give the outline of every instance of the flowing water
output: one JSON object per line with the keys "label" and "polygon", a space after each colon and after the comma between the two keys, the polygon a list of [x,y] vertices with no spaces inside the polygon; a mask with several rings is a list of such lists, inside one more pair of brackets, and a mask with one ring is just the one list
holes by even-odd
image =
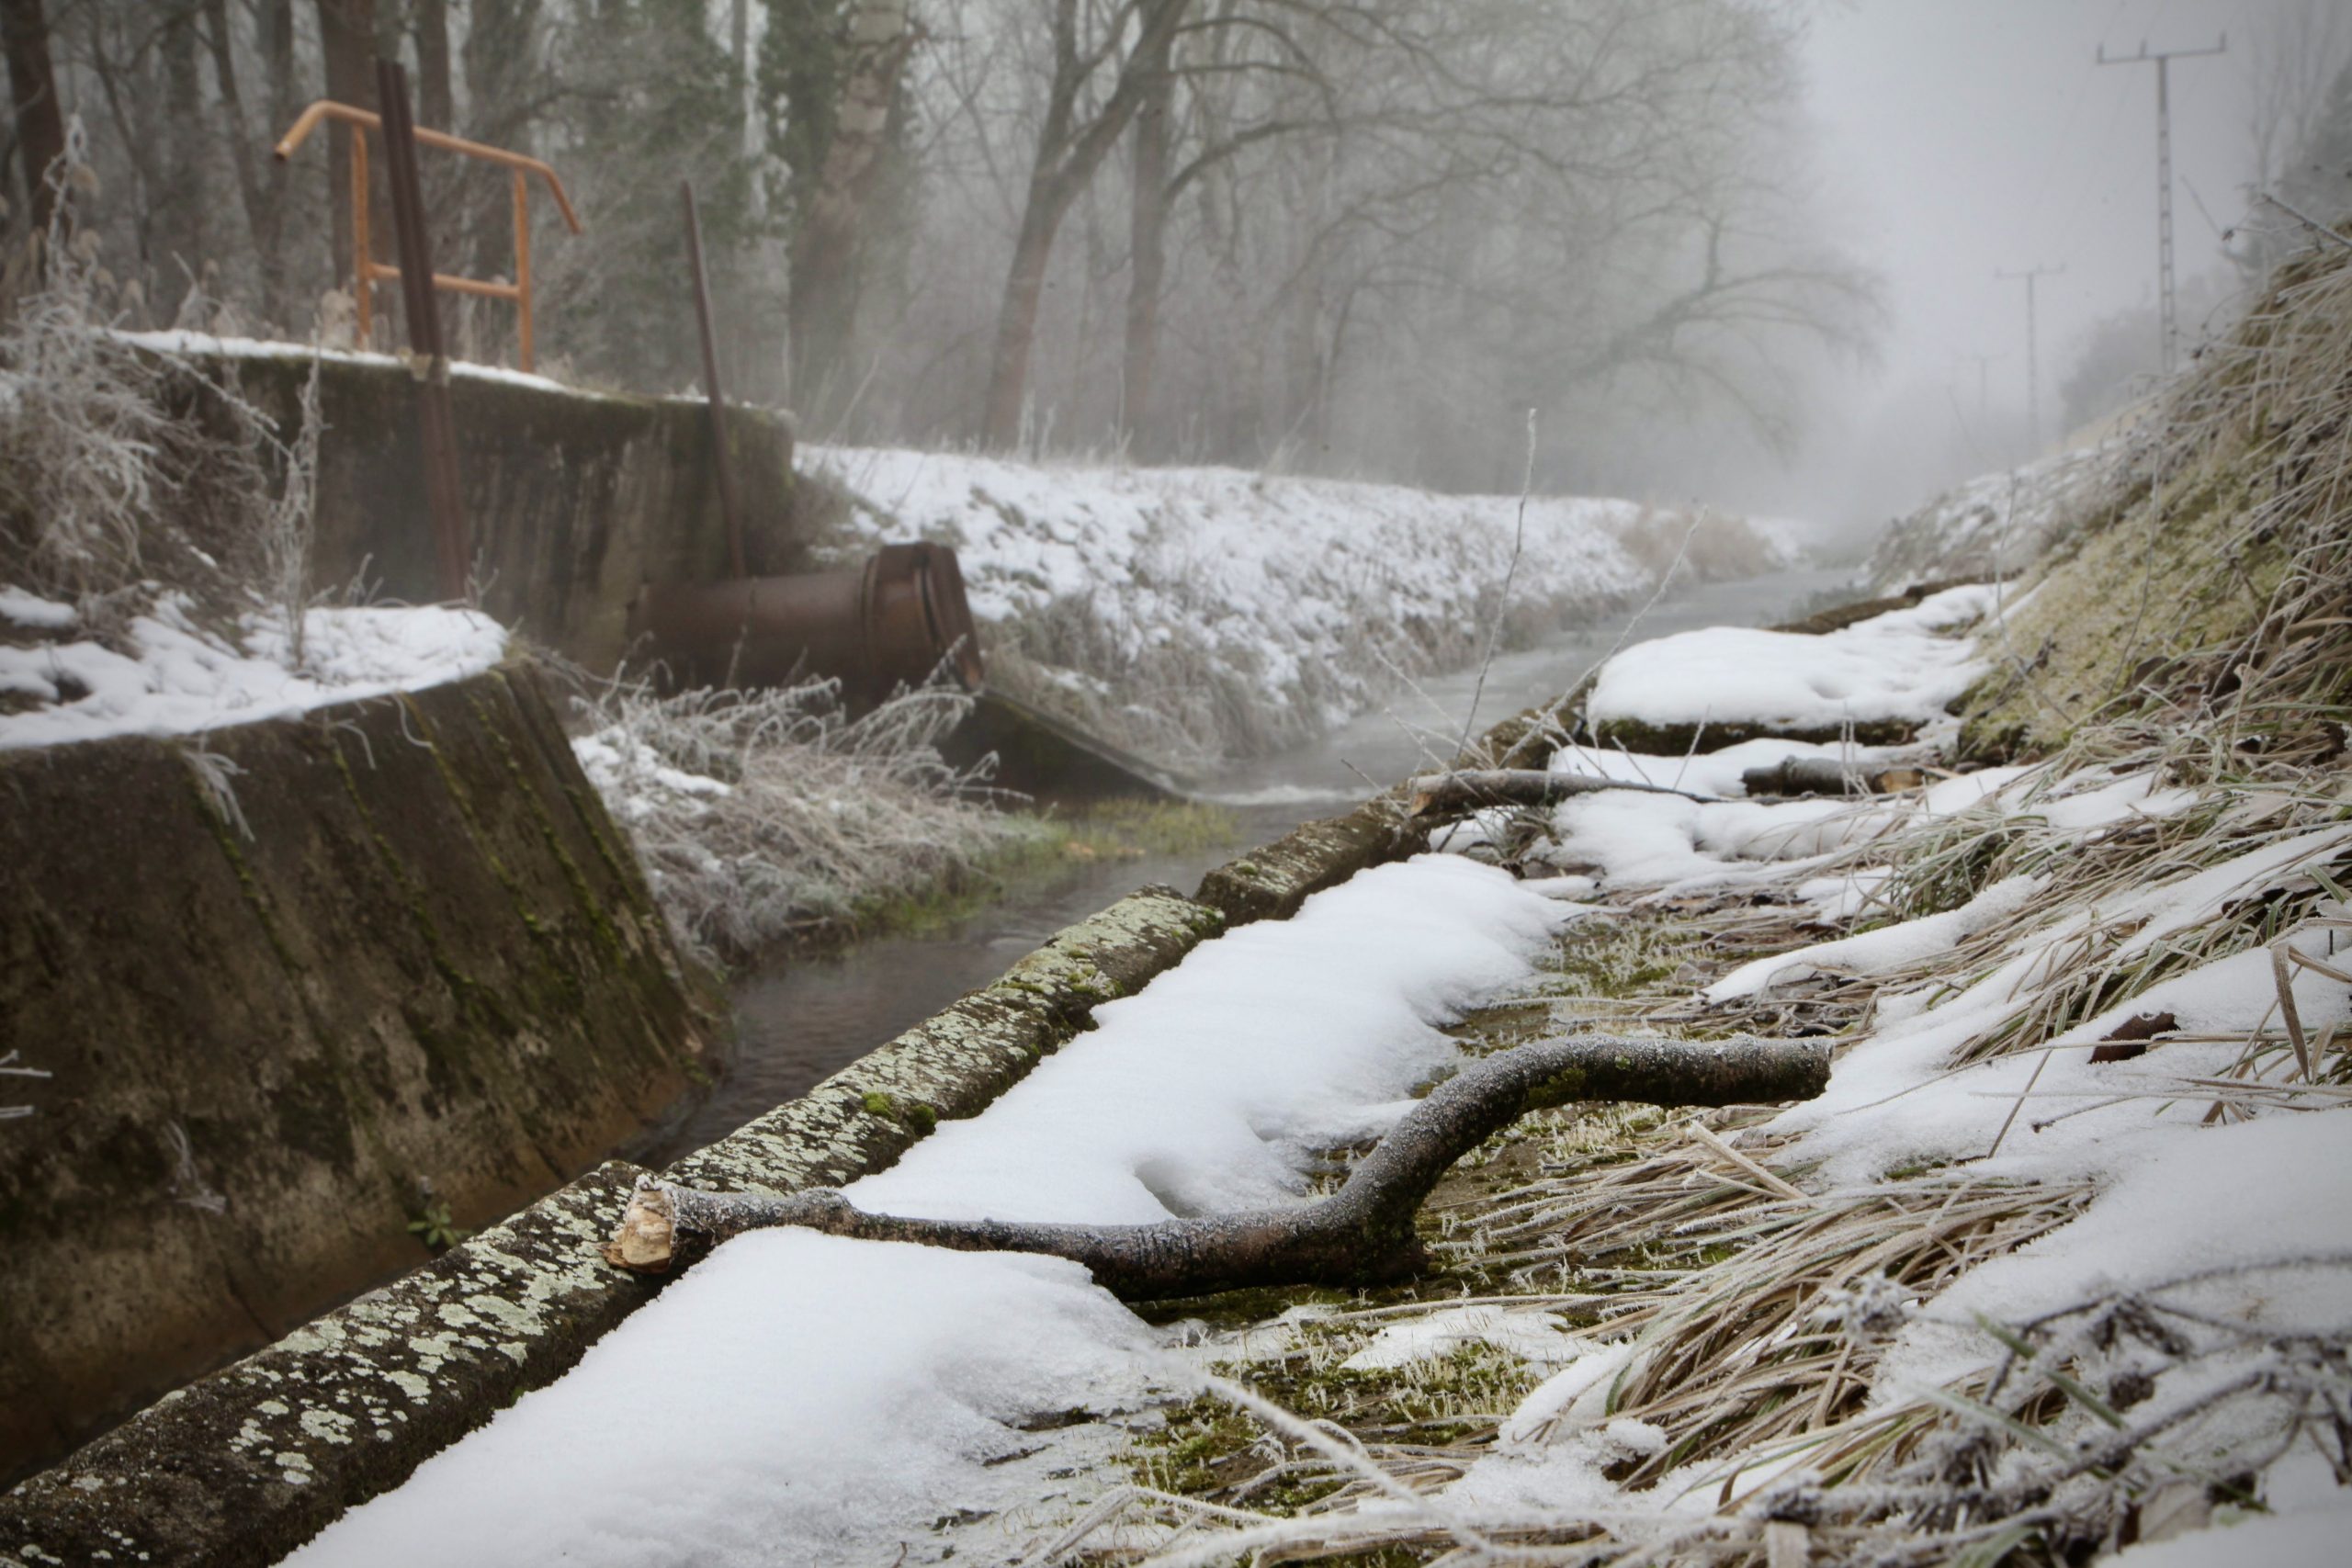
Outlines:
{"label": "flowing water", "polygon": [[[1074,861],[1011,889],[1010,897],[937,931],[861,942],[833,956],[792,958],[741,974],[731,988],[737,1037],[729,1066],[716,1089],[649,1154],[662,1163],[726,1134],[998,976],[1056,932],[1146,884],[1163,884],[1190,894],[1205,872],[1315,818],[1332,815],[1456,753],[1479,676],[1475,669],[1424,682],[1304,748],[1236,763],[1198,782],[1205,798],[1228,807],[1236,824],[1235,841],[1186,852],[1120,860]],[[1809,596],[1845,582],[1852,569],[1804,568],[1686,591],[1636,616],[1629,612],[1563,632],[1534,648],[1498,657],[1487,672],[1473,722],[1477,729],[1567,691],[1619,645],[1705,626],[1766,624],[1786,618]]]}

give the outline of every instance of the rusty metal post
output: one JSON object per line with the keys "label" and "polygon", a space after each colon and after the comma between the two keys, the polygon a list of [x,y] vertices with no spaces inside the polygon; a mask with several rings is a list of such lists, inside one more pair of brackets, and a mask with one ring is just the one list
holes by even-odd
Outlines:
{"label": "rusty metal post", "polygon": [[690,180],[681,182],[691,272],[698,320],[705,381],[709,405],[717,481],[728,537],[732,575],[739,579],[747,575],[746,557],[741,515],[731,473],[723,392],[721,387],[696,204]]}
{"label": "rusty metal post", "polygon": [[374,291],[369,211],[369,163],[364,129],[352,128],[350,170],[353,195],[354,283],[356,335],[361,351],[372,350],[373,297]]}
{"label": "rusty metal post", "polygon": [[458,469],[454,415],[448,389],[449,361],[443,348],[416,158],[413,119],[404,69],[395,61],[378,59],[379,107],[399,251],[401,279],[418,389],[419,431],[428,502],[433,520],[440,592],[446,600],[462,599],[466,593],[469,551]]}
{"label": "rusty metal post", "polygon": [[527,178],[519,169],[513,174],[513,199],[514,220],[514,246],[519,331],[519,368],[527,374],[535,370],[535,357]]}

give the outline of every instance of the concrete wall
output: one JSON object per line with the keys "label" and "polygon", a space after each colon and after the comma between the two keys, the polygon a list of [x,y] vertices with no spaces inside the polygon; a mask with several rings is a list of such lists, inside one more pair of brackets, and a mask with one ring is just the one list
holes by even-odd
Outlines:
{"label": "concrete wall", "polygon": [[[711,581],[730,575],[727,536],[718,500],[707,406],[700,401],[599,393],[460,372],[451,379],[464,499],[484,585],[481,606],[539,643],[602,672],[623,655],[627,604],[647,581]],[[319,364],[322,434],[312,579],[316,586],[341,586],[362,570],[386,598],[420,603],[439,599],[417,429],[414,384],[402,363],[384,356],[339,355]],[[773,411],[732,408],[728,425],[736,487],[744,510],[748,566],[755,575],[808,570],[803,526],[796,514],[791,420]],[[249,400],[290,432],[312,361],[298,355],[188,355],[208,374],[233,376]]]}
{"label": "concrete wall", "polygon": [[[598,1168],[447,1255],[189,1388],[0,1496],[0,1562],[29,1568],[110,1552],[116,1560],[227,1568],[272,1563],[347,1508],[400,1483],[413,1469],[526,1392],[551,1382],[663,1283],[609,1267],[600,1254],[627,1201],[637,1168],[616,1162]],[[1148,887],[1054,937],[996,981],[665,1173],[670,1179],[721,1190],[781,1192],[844,1182],[888,1167],[941,1121],[977,1115],[1063,1043],[1091,1026],[1097,1004],[1136,992],[1219,931],[1257,919],[1289,917],[1312,892],[1405,852],[1393,799],[1380,798],[1344,817],[1316,823],[1212,874],[1195,899]]]}
{"label": "concrete wall", "polygon": [[631,852],[578,769],[535,671],[512,667],[422,693],[320,710],[308,719],[216,729],[201,741],[233,794],[233,810],[202,783],[194,743],[132,739],[0,754],[0,1047],[54,1077],[0,1080],[1,1098],[37,1107],[0,1132],[0,1476],[57,1456],[108,1419],[429,1257],[410,1225],[424,1211],[425,1180],[461,1226],[486,1225],[591,1168],[688,1091],[702,1072],[703,1026]]}

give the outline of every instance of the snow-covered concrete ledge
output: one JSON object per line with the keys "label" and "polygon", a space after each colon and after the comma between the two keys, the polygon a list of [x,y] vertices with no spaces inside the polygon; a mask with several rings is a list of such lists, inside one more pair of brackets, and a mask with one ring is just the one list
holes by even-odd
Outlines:
{"label": "snow-covered concrete ledge", "polygon": [[[350,1506],[398,1484],[418,1465],[529,1390],[552,1381],[660,1287],[605,1265],[599,1248],[622,1213],[637,1168],[609,1163],[390,1285],[329,1314],[275,1345],[165,1399],[0,1499],[0,1563],[47,1564],[105,1562],[236,1565],[273,1562]],[[996,981],[776,1111],[672,1168],[682,1181],[783,1192],[885,1169],[942,1119],[972,1116],[1090,1022],[1092,1007],[1137,989],[1223,926],[1216,912],[1167,889],[1147,889],[1061,932]]]}
{"label": "snow-covered concrete ledge", "polygon": [[[232,1565],[272,1563],[352,1506],[399,1485],[414,1469],[529,1391],[553,1382],[662,1287],[606,1266],[600,1251],[625,1207],[639,1168],[613,1161],[422,1268],[166,1399],[0,1498],[0,1565],[102,1562]],[[1195,897],[1148,888],[1060,932],[998,980],[665,1173],[679,1182],[721,1190],[784,1191],[846,1182],[889,1168],[939,1122],[975,1116],[1091,1022],[1096,1004],[1134,993],[1223,929],[1295,915],[1308,897],[1408,852],[1394,799],[1380,795],[1348,814],[1313,823],[1208,874]],[[1521,721],[1506,721],[1478,745],[1508,744]]]}

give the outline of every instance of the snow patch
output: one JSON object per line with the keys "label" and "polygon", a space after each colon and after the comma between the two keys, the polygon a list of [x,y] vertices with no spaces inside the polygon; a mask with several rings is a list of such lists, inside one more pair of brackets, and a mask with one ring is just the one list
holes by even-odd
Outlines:
{"label": "snow patch", "polygon": [[158,736],[196,733],[224,725],[289,716],[326,705],[440,684],[488,671],[503,656],[506,633],[496,622],[474,611],[444,606],[320,608],[305,612],[303,650],[298,664],[282,617],[249,615],[238,645],[192,621],[185,599],[168,592],[130,624],[124,652],[87,640],[24,647],[0,645],[0,690],[32,698],[36,706],[0,716],[0,750],[135,735]]}

